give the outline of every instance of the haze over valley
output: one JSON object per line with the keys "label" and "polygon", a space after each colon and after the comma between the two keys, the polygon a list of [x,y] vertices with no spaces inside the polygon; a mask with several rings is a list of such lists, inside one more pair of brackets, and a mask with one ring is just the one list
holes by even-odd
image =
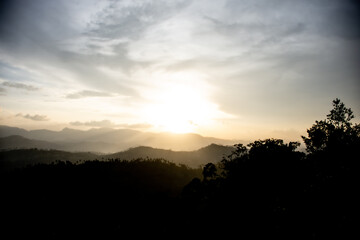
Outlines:
{"label": "haze over valley", "polygon": [[229,140],[206,137],[196,134],[153,133],[127,129],[118,129],[104,128],[92,129],[85,131],[66,128],[60,131],[40,130],[34,130],[28,131],[24,129],[5,126],[0,126],[0,149],[4,150],[9,149],[26,149],[30,148],[49,149],[53,149],[77,152],[84,151],[88,152],[111,153],[122,151],[132,147],[145,146],[156,148],[169,149],[179,151],[193,151],[211,144],[232,145],[241,141],[237,140]]}

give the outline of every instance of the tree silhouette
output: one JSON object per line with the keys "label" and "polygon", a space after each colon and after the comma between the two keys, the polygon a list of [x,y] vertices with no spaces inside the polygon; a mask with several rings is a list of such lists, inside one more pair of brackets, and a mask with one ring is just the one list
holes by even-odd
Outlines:
{"label": "tree silhouette", "polygon": [[209,163],[204,166],[202,174],[203,174],[204,181],[206,181],[216,178],[217,174],[217,170],[216,166],[212,163]]}
{"label": "tree silhouette", "polygon": [[349,127],[353,124],[350,122],[354,117],[354,115],[351,109],[352,108],[346,108],[344,103],[339,100],[341,99],[335,98],[337,99],[333,100],[333,107],[334,107],[327,116],[328,121],[332,124],[339,128],[339,127],[343,128],[345,127]]}
{"label": "tree silhouette", "polygon": [[304,182],[303,186],[304,192],[301,196],[304,200],[304,207],[300,209],[303,213],[313,217],[309,222],[312,226],[318,226],[313,234],[330,236],[332,234],[338,234],[339,237],[344,238],[344,235],[350,236],[353,230],[352,215],[353,210],[357,204],[354,189],[358,188],[358,179],[356,169],[357,162],[355,158],[359,155],[360,143],[360,125],[350,122],[354,117],[352,110],[344,105],[337,97],[333,102],[333,108],[327,116],[326,120],[316,121],[311,128],[307,130],[308,136],[302,136],[305,143],[308,154],[304,166],[305,171],[303,175]]}
{"label": "tree silhouette", "polygon": [[342,147],[351,145],[355,144],[359,144],[360,134],[360,125],[358,124],[352,125],[351,120],[355,117],[351,109],[346,107],[344,103],[340,101],[337,97],[333,102],[333,108],[327,116],[326,120],[316,121],[315,123],[311,128],[307,130],[308,137],[302,136],[303,139],[306,146],[306,150],[310,153],[315,153],[321,151],[338,149]]}
{"label": "tree silhouette", "polygon": [[284,141],[281,139],[267,139],[265,140],[259,140],[249,144],[248,146],[251,147],[249,153],[251,158],[261,158],[265,157],[267,158],[272,157],[275,153],[275,155],[284,154],[290,153],[296,150],[296,148],[300,146],[300,143],[296,142],[291,142],[288,144],[284,144]]}

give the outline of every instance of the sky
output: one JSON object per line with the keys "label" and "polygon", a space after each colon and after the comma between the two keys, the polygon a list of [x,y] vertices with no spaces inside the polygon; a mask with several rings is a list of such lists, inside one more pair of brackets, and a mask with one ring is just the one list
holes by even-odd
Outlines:
{"label": "sky", "polygon": [[48,0],[10,0],[0,2],[0,124],[31,129],[48,129],[59,130],[65,127],[84,129],[103,127],[136,129],[142,131],[185,133],[192,132],[207,136],[231,139],[281,138],[287,140],[298,140],[315,121],[324,119],[332,107],[332,99],[339,98],[355,112],[355,122],[359,122],[360,108],[360,8],[356,1],[344,0],[304,0],[300,1],[264,0],[146,0],[142,1]]}

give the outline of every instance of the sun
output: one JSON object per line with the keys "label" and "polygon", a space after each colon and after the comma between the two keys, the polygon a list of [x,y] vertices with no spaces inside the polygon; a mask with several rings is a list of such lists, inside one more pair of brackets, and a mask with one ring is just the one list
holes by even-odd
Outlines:
{"label": "sun", "polygon": [[149,121],[155,126],[166,131],[176,133],[186,133],[195,131],[198,126],[205,123],[210,114],[211,104],[204,99],[194,89],[181,85],[179,86],[174,86],[170,87],[164,92],[157,96],[158,101],[149,108]]}
{"label": "sun", "polygon": [[164,100],[159,104],[155,105],[151,110],[152,112],[151,121],[157,126],[164,129],[166,131],[177,133],[183,133],[190,132],[194,131],[196,127],[204,121],[206,117],[203,111],[206,105],[203,100],[198,97],[191,89],[187,89],[183,87],[179,87],[176,89],[172,89],[168,92],[164,93],[161,97]]}
{"label": "sun", "polygon": [[147,121],[157,129],[168,132],[177,133],[184,133],[195,132],[200,127],[207,124],[215,118],[219,116],[217,105],[211,102],[208,97],[208,86],[202,81],[192,74],[183,74],[173,75],[164,82],[154,91],[149,94],[151,98],[151,102],[146,106],[145,113]]}

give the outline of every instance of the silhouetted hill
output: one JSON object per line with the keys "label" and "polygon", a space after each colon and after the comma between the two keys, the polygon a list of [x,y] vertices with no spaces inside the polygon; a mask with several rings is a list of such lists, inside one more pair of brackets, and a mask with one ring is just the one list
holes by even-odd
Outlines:
{"label": "silhouetted hill", "polygon": [[50,150],[28,149],[17,149],[19,150],[0,151],[0,165],[1,169],[6,170],[4,169],[20,168],[25,167],[29,165],[42,164],[48,164],[53,163],[57,161],[68,161],[74,163],[89,160],[94,160],[101,157],[93,153],[85,152],[78,153],[74,153],[56,150]]}
{"label": "silhouetted hill", "polygon": [[0,125],[0,137],[5,137],[13,135],[18,135],[26,137],[28,133],[28,131],[27,130],[15,127],[11,127],[3,125]]}
{"label": "silhouetted hill", "polygon": [[[219,138],[206,137],[196,134],[182,134],[160,133],[143,132],[129,129],[116,129],[106,128],[92,129],[85,131],[66,128],[60,131],[40,130],[34,130],[28,131],[23,129],[5,126],[0,126],[0,137],[8,137],[14,135],[16,135],[33,140],[45,141],[54,144],[53,148],[66,151],[88,151],[95,152],[112,153],[125,150],[134,147],[143,146],[147,146],[155,148],[168,149],[179,151],[192,151],[209,145],[213,143],[224,145],[232,145],[240,141],[217,139]],[[12,147],[17,148],[28,148],[27,145],[36,144],[28,142],[20,141]],[[0,143],[0,148],[2,148]]]}
{"label": "silhouetted hill", "polygon": [[114,154],[106,155],[107,158],[124,159],[130,160],[140,158],[154,158],[165,159],[171,162],[182,164],[195,168],[210,162],[215,163],[221,161],[222,157],[230,154],[235,148],[228,146],[224,146],[213,144],[208,146],[195,151],[176,151],[160,149],[157,149],[149,147],[140,147],[132,148],[126,151],[120,152]]}
{"label": "silhouetted hill", "polygon": [[54,143],[46,142],[47,141],[34,140],[28,139],[18,135],[13,135],[6,137],[0,138],[0,150],[21,149],[37,148],[44,149],[57,149],[61,148],[61,146]]}

